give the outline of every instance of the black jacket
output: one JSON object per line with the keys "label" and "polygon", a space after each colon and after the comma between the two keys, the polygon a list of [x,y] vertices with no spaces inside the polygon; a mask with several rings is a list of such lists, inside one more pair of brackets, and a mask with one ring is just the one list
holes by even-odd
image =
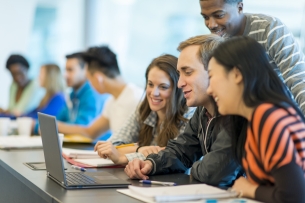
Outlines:
{"label": "black jacket", "polygon": [[198,107],[196,111],[186,127],[184,133],[178,136],[177,140],[170,140],[167,145],[165,150],[160,151],[158,154],[150,154],[147,159],[153,162],[153,168],[150,175],[157,174],[163,174],[177,172],[185,172],[188,168],[192,167],[191,174],[194,178],[204,183],[216,186],[223,187],[231,186],[236,178],[243,174],[241,166],[234,160],[231,145],[231,137],[228,131],[229,121],[221,116],[212,118],[208,126],[207,125],[208,118],[205,113],[206,109]]}

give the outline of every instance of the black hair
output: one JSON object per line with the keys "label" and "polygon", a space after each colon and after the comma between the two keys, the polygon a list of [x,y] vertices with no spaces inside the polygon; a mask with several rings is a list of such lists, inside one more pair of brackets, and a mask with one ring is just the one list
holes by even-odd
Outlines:
{"label": "black hair", "polygon": [[12,56],[11,54],[7,60],[6,64],[6,68],[9,70],[11,65],[14,64],[19,64],[21,65],[28,70],[29,68],[29,63],[26,59],[26,58],[21,55],[16,54],[12,54]]}
{"label": "black hair", "polygon": [[[282,108],[287,109],[287,105],[295,109],[302,120],[305,121],[304,116],[296,104],[292,99],[286,87],[274,70],[269,61],[264,48],[255,40],[249,37],[241,36],[237,37],[234,37],[219,45],[214,51],[212,55],[218,63],[222,65],[227,72],[231,71],[233,68],[237,68],[241,73],[243,77],[244,90],[242,96],[246,106],[255,108],[262,103],[271,103]],[[232,144],[235,155],[240,162],[244,152],[244,146],[246,138],[246,127],[242,126],[241,134],[233,134]],[[245,123],[245,119],[234,117],[241,122]]]}
{"label": "black hair", "polygon": [[99,71],[103,73],[108,77],[110,78],[114,78],[120,75],[120,71],[117,60],[116,56],[108,46],[98,46],[96,47],[90,47],[86,53],[84,53],[84,59],[88,64],[88,70],[92,72],[97,71]]}
{"label": "black hair", "polygon": [[78,59],[79,64],[82,69],[85,67],[85,63],[84,59],[82,55],[82,53],[72,53],[74,54],[70,54],[66,55],[66,59],[71,59],[75,58]]}

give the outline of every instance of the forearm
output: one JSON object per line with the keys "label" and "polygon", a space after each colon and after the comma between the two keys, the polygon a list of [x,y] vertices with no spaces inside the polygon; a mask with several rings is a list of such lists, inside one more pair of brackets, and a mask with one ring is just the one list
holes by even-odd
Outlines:
{"label": "forearm", "polygon": [[274,186],[259,186],[255,193],[255,199],[263,202],[274,203],[284,203],[305,202],[305,186],[304,173],[302,169],[295,163],[291,163],[280,168],[271,173],[274,178],[275,182]]}
{"label": "forearm", "polygon": [[137,151],[136,150],[138,146],[133,146],[125,147],[121,147],[121,149],[118,145],[117,149],[120,154],[124,155],[128,153],[132,153]]}
{"label": "forearm", "polygon": [[181,134],[177,140],[169,140],[167,145],[165,149],[161,151],[157,154],[151,154],[147,156],[147,159],[152,158],[155,163],[155,170],[152,170],[157,174],[163,174],[177,172],[183,172],[192,166],[195,161],[199,160],[202,155],[201,147],[198,140],[195,136],[187,134]]}
{"label": "forearm", "polygon": [[227,187],[231,186],[236,178],[242,175],[242,169],[240,165],[235,161],[230,152],[229,151],[227,155],[225,152],[221,154],[216,153],[214,154],[210,153],[204,157],[200,160],[194,163],[191,170],[191,175],[197,180],[204,183],[211,185],[222,187]]}
{"label": "forearm", "polygon": [[79,134],[89,137],[91,137],[88,133],[86,129],[86,127],[78,125],[68,124],[60,122],[57,122],[58,129],[59,133],[68,134]]}
{"label": "forearm", "polygon": [[153,168],[150,174],[151,175],[163,174],[174,173],[184,173],[188,168],[176,157],[171,154],[166,150],[162,150],[157,154],[151,154],[147,156],[146,160],[148,160],[153,163]]}
{"label": "forearm", "polygon": [[[135,158],[134,155],[134,154],[137,154],[133,152],[136,152],[137,146],[128,146],[130,147],[125,147],[119,148],[117,149],[120,155],[119,158],[118,164],[124,165],[129,164],[127,163]],[[131,155],[134,158],[130,158]],[[140,159],[143,160],[145,159]]]}

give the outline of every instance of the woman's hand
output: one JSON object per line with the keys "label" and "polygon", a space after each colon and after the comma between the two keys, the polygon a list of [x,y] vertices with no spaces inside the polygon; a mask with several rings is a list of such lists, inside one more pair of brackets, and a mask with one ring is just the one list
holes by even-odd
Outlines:
{"label": "woman's hand", "polygon": [[109,158],[110,159],[116,164],[121,164],[119,163],[121,155],[118,150],[117,150],[115,146],[114,147],[110,141],[98,141],[94,148],[94,151],[96,151],[100,157],[105,159]]}
{"label": "woman's hand", "polygon": [[237,192],[238,194],[239,192],[239,197],[246,197],[254,199],[255,197],[255,192],[258,186],[251,183],[245,178],[243,177],[239,177],[234,183],[232,190]]}
{"label": "woman's hand", "polygon": [[153,154],[156,154],[160,151],[164,149],[165,149],[165,147],[153,146],[143,146],[145,147],[140,147],[138,151],[138,152],[142,153],[146,158],[149,154],[155,153]]}

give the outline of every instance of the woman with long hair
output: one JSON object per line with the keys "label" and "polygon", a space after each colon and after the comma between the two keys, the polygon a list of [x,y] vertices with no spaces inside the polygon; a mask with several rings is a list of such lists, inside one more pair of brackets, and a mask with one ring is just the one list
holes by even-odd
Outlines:
{"label": "woman with long hair", "polygon": [[23,116],[31,117],[36,120],[35,121],[35,126],[33,130],[36,135],[38,132],[38,124],[37,119],[38,117],[37,112],[41,112],[47,114],[55,116],[59,114],[65,107],[66,109],[66,101],[64,93],[64,82],[63,77],[61,74],[60,68],[57,65],[53,64],[46,64],[42,66],[41,67],[39,77],[40,86],[44,88],[45,90],[45,94],[40,103],[38,107],[32,111],[26,114],[22,115]]}
{"label": "woman with long hair", "polygon": [[292,99],[287,89],[270,64],[266,52],[262,46],[252,38],[246,37],[235,37],[226,41],[215,50],[209,63],[209,73],[210,81],[208,92],[214,99],[218,107],[219,113],[223,115],[233,115],[240,116],[249,123],[243,130],[244,133],[237,134],[233,134],[232,141],[233,150],[237,159],[242,165],[246,173],[246,178],[242,177],[236,180],[233,186],[233,190],[239,192],[240,196],[253,198],[263,202],[305,202],[305,181],[304,177],[305,165],[305,132],[304,117],[296,103]]}
{"label": "woman with long hair", "polygon": [[[146,96],[136,111],[119,131],[114,133],[108,142],[98,142],[95,147],[95,149],[101,157],[108,157],[118,164],[124,164],[136,157],[144,159],[149,153],[156,153],[164,147],[165,147],[169,139],[175,139],[180,133],[184,131],[185,125],[194,112],[194,109],[188,109],[182,90],[177,87],[179,76],[176,70],[177,64],[177,58],[174,56],[166,54],[156,58],[151,62],[147,69],[145,74],[146,82]],[[127,144],[128,143],[137,143],[133,146],[116,149],[115,145]],[[155,145],[150,147],[143,147],[153,145]],[[135,152],[142,152],[140,153],[133,153]]]}

